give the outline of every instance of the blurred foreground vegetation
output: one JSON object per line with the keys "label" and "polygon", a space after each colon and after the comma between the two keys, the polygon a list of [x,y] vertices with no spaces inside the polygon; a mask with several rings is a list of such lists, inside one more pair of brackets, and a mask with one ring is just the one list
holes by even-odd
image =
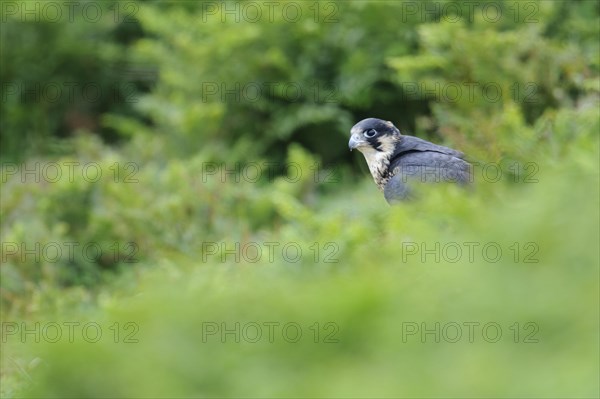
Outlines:
{"label": "blurred foreground vegetation", "polygon": [[[294,3],[300,10],[296,17],[276,8],[272,19],[249,20],[242,7],[259,2],[226,3],[240,15],[226,14],[214,2],[80,2],[76,7],[94,4],[102,10],[96,22],[75,12],[74,20],[55,20],[42,10],[24,17],[21,1],[2,8],[1,224],[2,396],[90,397],[599,397],[599,254],[600,8],[597,1],[489,2],[501,11],[497,20],[467,2],[350,2]],[[347,154],[347,133],[354,122],[370,115],[391,120],[404,132],[459,148],[476,164],[473,191],[441,186],[420,193],[420,201],[390,208],[372,182],[360,154]],[[77,322],[98,324],[103,332],[96,343],[77,332],[71,341],[65,334],[54,342],[10,330]],[[502,329],[496,341],[481,331],[490,322]],[[302,336],[293,338],[280,330],[291,322]],[[445,327],[460,325],[462,336],[454,341]],[[478,323],[471,341],[467,335],[469,323]],[[247,165],[263,166],[257,179]],[[90,87],[102,94],[91,101]]]}

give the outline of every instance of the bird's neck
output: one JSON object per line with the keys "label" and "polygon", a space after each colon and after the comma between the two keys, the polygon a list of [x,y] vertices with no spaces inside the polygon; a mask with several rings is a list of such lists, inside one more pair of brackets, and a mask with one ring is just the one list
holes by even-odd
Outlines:
{"label": "bird's neck", "polygon": [[379,150],[372,148],[366,148],[363,152],[372,176],[379,189],[383,191],[388,180],[393,176],[389,169],[391,160],[395,151],[396,146],[400,139],[401,138],[391,137],[389,141],[380,143]]}

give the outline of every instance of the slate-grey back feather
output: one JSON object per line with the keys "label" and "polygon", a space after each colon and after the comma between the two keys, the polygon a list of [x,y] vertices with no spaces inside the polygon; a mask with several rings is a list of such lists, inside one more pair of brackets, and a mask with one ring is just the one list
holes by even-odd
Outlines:
{"label": "slate-grey back feather", "polygon": [[[459,157],[436,151],[426,151],[413,150],[409,151],[400,152],[392,161],[389,167],[389,171],[392,176],[387,182],[384,189],[384,195],[386,200],[390,203],[403,200],[410,198],[411,191],[409,186],[420,183],[430,183],[449,182],[463,184],[468,184],[471,179],[471,175],[470,164]],[[453,153],[461,154],[460,152],[449,149]],[[441,146],[435,147],[446,148]]]}
{"label": "slate-grey back feather", "polygon": [[461,159],[464,158],[464,154],[462,152],[446,147],[429,142],[414,136],[402,135],[400,140],[396,147],[393,155],[391,156],[393,157],[401,153],[412,151],[418,151],[422,152],[429,151],[436,152],[453,156]]}

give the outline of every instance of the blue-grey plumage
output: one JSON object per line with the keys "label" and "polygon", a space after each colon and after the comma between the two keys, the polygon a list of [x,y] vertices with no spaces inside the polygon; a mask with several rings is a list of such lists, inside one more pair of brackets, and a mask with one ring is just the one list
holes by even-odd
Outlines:
{"label": "blue-grey plumage", "polygon": [[452,182],[466,185],[471,179],[471,165],[463,159],[465,154],[450,148],[434,144],[416,137],[404,135],[390,122],[374,118],[369,118],[359,122],[352,128],[349,146],[351,150],[355,148],[363,153],[375,182],[384,193],[385,199],[390,203],[404,200],[410,197],[411,193],[410,186],[420,182],[428,183],[437,182]]}

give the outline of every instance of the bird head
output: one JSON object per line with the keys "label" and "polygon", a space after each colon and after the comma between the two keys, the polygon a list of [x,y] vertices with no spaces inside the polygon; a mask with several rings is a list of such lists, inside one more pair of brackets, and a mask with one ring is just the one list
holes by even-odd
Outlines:
{"label": "bird head", "polygon": [[356,148],[363,154],[367,162],[367,164],[376,184],[382,189],[385,183],[390,161],[402,136],[399,130],[390,122],[375,118],[368,118],[357,123],[351,130],[351,136],[349,142],[349,146],[350,150]]}
{"label": "bird head", "polygon": [[396,145],[400,140],[401,134],[399,130],[394,126],[392,122],[374,118],[369,118],[361,121],[354,125],[351,130],[351,135],[349,143],[350,150],[357,149],[365,155],[369,154],[382,153],[379,155],[387,155],[393,153]]}

